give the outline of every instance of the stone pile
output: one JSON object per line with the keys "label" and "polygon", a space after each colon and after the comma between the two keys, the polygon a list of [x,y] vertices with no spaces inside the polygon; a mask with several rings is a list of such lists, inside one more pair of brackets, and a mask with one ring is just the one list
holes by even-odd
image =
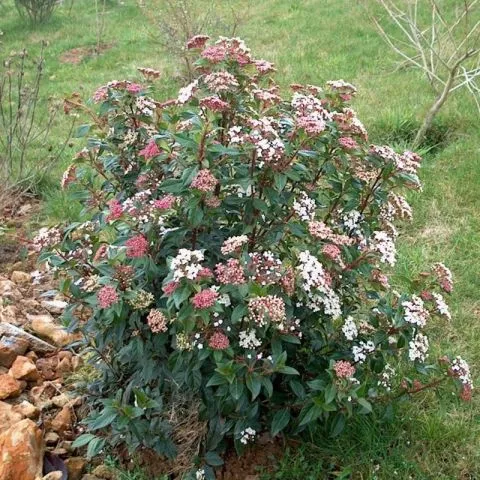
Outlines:
{"label": "stone pile", "polygon": [[[77,424],[83,399],[65,384],[65,380],[81,367],[82,361],[75,348],[81,339],[78,334],[72,334],[62,327],[58,317],[67,306],[65,300],[52,291],[48,276],[39,272],[29,273],[15,269],[8,277],[0,275],[0,480],[94,480],[101,477],[85,473],[88,468],[86,459],[76,455],[71,446],[74,439],[81,431]],[[51,465],[59,466],[54,472]]]}

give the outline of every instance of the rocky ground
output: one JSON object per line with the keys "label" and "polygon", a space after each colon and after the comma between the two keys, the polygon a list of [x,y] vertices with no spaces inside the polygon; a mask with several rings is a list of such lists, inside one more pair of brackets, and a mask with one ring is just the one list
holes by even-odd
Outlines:
{"label": "rocky ground", "polygon": [[[16,228],[14,236],[6,235],[0,238],[0,480],[95,480],[101,478],[117,478],[102,466],[96,468],[71,447],[72,442],[82,431],[79,420],[86,412],[82,396],[75,392],[74,385],[75,376],[79,376],[84,361],[78,351],[80,336],[66,331],[61,325],[59,317],[68,304],[55,290],[55,283],[50,274],[36,264],[37,254],[28,250],[28,242],[22,242],[21,229]],[[31,209],[24,209],[24,213],[18,211],[16,217],[17,226],[24,225]]]}

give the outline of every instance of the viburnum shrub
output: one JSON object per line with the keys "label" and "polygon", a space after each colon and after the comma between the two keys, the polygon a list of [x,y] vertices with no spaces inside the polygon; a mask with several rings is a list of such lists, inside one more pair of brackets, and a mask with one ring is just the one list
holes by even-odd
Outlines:
{"label": "viburnum shrub", "polygon": [[[265,60],[254,60],[242,40],[222,38],[210,46],[204,36],[190,40],[188,47],[198,53],[196,81],[181,89],[177,99],[159,103],[151,97],[153,89],[126,81],[113,81],[95,92],[98,114],[89,111],[94,121],[79,132],[91,138],[64,175],[63,187],[76,183],[75,195],[83,200],[91,221],[42,231],[35,241],[39,248],[48,246],[42,257],[58,270],[62,291],[71,298],[66,318],[82,327],[102,376],[92,387],[92,414],[86,423],[92,432],[79,438],[76,445],[89,443],[89,454],[99,452],[108,437],[110,445],[125,443],[132,449],[146,447],[168,456],[175,455],[175,425],[169,422],[170,406],[179,398],[187,399],[207,428],[198,451],[197,478],[213,478],[213,467],[221,463],[219,456],[232,440],[239,452],[262,432],[298,434],[319,421],[332,435],[339,434],[349,417],[370,412],[374,402],[388,403],[398,396],[408,396],[451,377],[463,399],[469,399],[473,388],[468,366],[462,358],[428,359],[428,330],[435,317],[451,318],[442,293],[452,291],[452,273],[440,263],[411,283],[419,290],[400,294],[390,286],[388,272],[395,263],[396,220],[409,220],[412,212],[402,192],[421,188],[417,173],[421,158],[409,151],[400,154],[388,147],[369,145],[365,128],[348,104],[357,90],[343,80],[328,82],[325,87],[292,84],[293,94],[284,100],[272,78],[274,66]],[[90,109],[75,97],[66,102],[66,111]]]}

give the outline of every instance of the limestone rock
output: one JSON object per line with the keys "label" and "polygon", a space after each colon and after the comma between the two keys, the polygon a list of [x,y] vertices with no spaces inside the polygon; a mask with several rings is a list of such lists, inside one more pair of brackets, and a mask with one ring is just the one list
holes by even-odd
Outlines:
{"label": "limestone rock", "polygon": [[68,303],[64,301],[60,300],[43,300],[45,301],[41,301],[41,305],[49,312],[55,314],[59,314],[63,313],[63,312],[68,305]]}
{"label": "limestone rock", "polygon": [[102,479],[111,480],[115,480],[116,474],[110,468],[105,465],[98,465],[92,472],[95,476],[99,477]]}
{"label": "limestone rock", "polygon": [[14,411],[19,413],[24,417],[32,419],[38,417],[40,413],[40,410],[35,406],[26,400],[25,400],[20,403],[16,405],[14,405],[13,409]]}
{"label": "limestone rock", "polygon": [[42,477],[43,453],[43,449],[42,432],[32,420],[25,419],[6,430],[0,435],[0,479],[5,480],[35,480]]}
{"label": "limestone rock", "polygon": [[22,420],[23,418],[21,414],[14,411],[13,406],[5,402],[0,401],[0,434]]}
{"label": "limestone rock", "polygon": [[4,375],[0,375],[0,400],[18,396],[22,390],[22,385],[16,379],[11,376],[7,374],[2,374]]}
{"label": "limestone rock", "polygon": [[43,477],[42,476],[42,480],[62,480],[63,476],[63,472],[61,471],[55,471],[49,473]]}
{"label": "limestone rock", "polygon": [[51,423],[52,430],[60,434],[72,428],[72,414],[71,410],[68,406],[64,406],[60,412],[54,418]]}
{"label": "limestone rock", "polygon": [[11,281],[18,285],[30,284],[31,282],[31,275],[28,273],[21,271],[13,271],[11,275]]}
{"label": "limestone rock", "polygon": [[42,378],[46,380],[53,380],[58,377],[57,370],[58,360],[57,356],[53,356],[49,357],[41,358],[36,361],[36,365],[39,372]]}
{"label": "limestone rock", "polygon": [[65,460],[65,464],[67,468],[68,474],[68,480],[81,480],[82,474],[87,462],[85,458],[81,457],[71,457]]}
{"label": "limestone rock", "polygon": [[28,348],[29,344],[25,339],[5,336],[0,339],[0,365],[9,368],[13,363],[15,359],[18,355],[24,355]]}
{"label": "limestone rock", "polygon": [[5,306],[0,306],[0,323],[10,323],[19,326],[23,325],[27,320],[19,312],[18,308],[14,305],[7,305]]}
{"label": "limestone rock", "polygon": [[[21,328],[10,323],[0,323],[0,335],[3,335],[17,338],[21,338],[27,340],[31,349],[39,353],[48,353],[53,352],[57,349],[55,347],[40,339],[26,332]],[[1,306],[0,308],[0,316],[1,314]]]}
{"label": "limestone rock", "polygon": [[39,373],[34,362],[28,358],[23,356],[18,356],[15,360],[10,369],[10,374],[18,380],[32,381],[36,381],[40,378]]}
{"label": "limestone rock", "polygon": [[58,443],[59,439],[60,438],[58,434],[54,432],[47,432],[45,436],[45,444],[48,445],[54,445]]}
{"label": "limestone rock", "polygon": [[22,294],[13,281],[6,279],[2,278],[0,281],[0,297],[13,300],[18,301],[22,298]]}
{"label": "limestone rock", "polygon": [[58,325],[50,315],[28,315],[27,317],[31,322],[31,327],[34,332],[40,336],[47,339],[57,346],[62,347],[82,338],[79,335],[68,333],[62,326]]}

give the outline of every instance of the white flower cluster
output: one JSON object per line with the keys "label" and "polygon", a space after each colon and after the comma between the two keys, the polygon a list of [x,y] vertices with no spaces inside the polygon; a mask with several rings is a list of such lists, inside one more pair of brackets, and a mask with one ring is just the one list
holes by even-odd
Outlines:
{"label": "white flower cluster", "polygon": [[241,331],[239,333],[239,344],[241,348],[248,349],[254,349],[260,346],[261,342],[256,336],[256,332],[253,328],[249,330]]}
{"label": "white flower cluster", "polygon": [[242,247],[242,246],[248,242],[248,238],[245,234],[240,236],[235,236],[227,238],[223,243],[221,248],[221,252],[223,255],[227,255],[236,251]]}
{"label": "white flower cluster", "polygon": [[372,249],[380,254],[380,261],[389,265],[394,266],[396,262],[396,249],[394,241],[390,235],[383,231],[377,231],[373,233],[373,238]]}
{"label": "white flower cluster", "polygon": [[349,212],[342,215],[342,223],[345,230],[347,232],[351,235],[362,238],[363,234],[360,228],[360,225],[363,219],[362,214],[356,210],[353,210]]}
{"label": "white flower cluster", "polygon": [[345,321],[343,326],[342,327],[342,331],[346,339],[351,341],[355,339],[358,335],[358,330],[356,325],[352,317],[348,316]]}
{"label": "white flower cluster", "polygon": [[190,280],[195,280],[198,274],[202,269],[200,262],[204,261],[204,256],[201,251],[197,250],[180,249],[176,257],[172,260],[170,268],[173,272],[173,280],[177,281],[182,278],[186,278]]}
{"label": "white flower cluster", "polygon": [[417,361],[424,362],[428,355],[429,343],[428,338],[424,335],[418,332],[413,339],[409,343],[409,350],[408,354],[411,361]]}
{"label": "white flower cluster", "polygon": [[135,107],[140,114],[146,116],[153,116],[153,114],[156,108],[154,101],[147,97],[143,96],[141,97],[137,97],[135,103]]}
{"label": "white flower cluster", "polygon": [[471,389],[473,389],[473,382],[471,376],[470,368],[467,362],[459,356],[457,356],[452,363],[451,369],[455,376],[460,380],[462,384],[470,386]]}
{"label": "white flower cluster", "polygon": [[451,314],[449,310],[449,308],[444,299],[444,298],[441,294],[437,293],[432,293],[435,302],[436,308],[439,314],[444,316],[448,319],[451,320]]}
{"label": "white flower cluster", "polygon": [[322,265],[316,257],[312,255],[307,249],[299,254],[300,265],[296,268],[303,282],[303,289],[308,293],[316,289],[319,293],[310,294],[306,303],[307,308],[315,312],[320,311],[322,305],[326,314],[336,318],[341,317],[341,304],[338,295],[332,290],[328,284],[326,274]]}
{"label": "white flower cluster", "polygon": [[195,474],[195,480],[204,480],[206,479],[205,475],[205,471],[202,467],[202,469],[197,470]]}
{"label": "white flower cluster", "polygon": [[315,201],[308,196],[305,192],[301,192],[300,197],[295,199],[293,205],[293,209],[300,219],[304,221],[312,221],[315,216],[315,210],[316,206]]}
{"label": "white flower cluster", "polygon": [[410,220],[412,217],[412,209],[404,197],[395,193],[391,192],[388,197],[388,201],[382,206],[380,214],[381,218],[388,221],[392,221],[396,218],[398,218],[406,220]]}
{"label": "white flower cluster", "polygon": [[375,349],[375,345],[373,341],[369,341],[365,342],[361,341],[358,346],[352,346],[352,353],[354,357],[354,361],[360,363],[364,363],[367,357],[367,354],[372,353]]}
{"label": "white flower cluster", "polygon": [[396,375],[396,371],[391,365],[387,363],[384,368],[384,369],[380,375],[380,378],[378,382],[378,385],[386,389],[387,392],[391,391],[392,378]]}
{"label": "white flower cluster", "polygon": [[247,429],[241,431],[240,434],[241,435],[240,442],[245,445],[250,442],[254,441],[256,435],[256,431],[250,427],[245,428]]}
{"label": "white flower cluster", "polygon": [[419,327],[425,327],[429,314],[428,310],[424,307],[424,303],[422,299],[416,295],[412,295],[411,301],[406,301],[402,302],[402,307],[403,305],[405,311],[404,318],[405,321]]}
{"label": "white flower cluster", "polygon": [[328,288],[326,278],[325,270],[319,260],[311,254],[309,250],[304,250],[299,255],[299,259],[300,263],[297,269],[303,282],[303,287],[305,291],[309,292],[313,289],[319,289],[323,291]]}
{"label": "white flower cluster", "polygon": [[198,80],[195,80],[195,81],[184,87],[179,90],[179,94],[177,100],[178,104],[184,104],[190,100],[198,89]]}

